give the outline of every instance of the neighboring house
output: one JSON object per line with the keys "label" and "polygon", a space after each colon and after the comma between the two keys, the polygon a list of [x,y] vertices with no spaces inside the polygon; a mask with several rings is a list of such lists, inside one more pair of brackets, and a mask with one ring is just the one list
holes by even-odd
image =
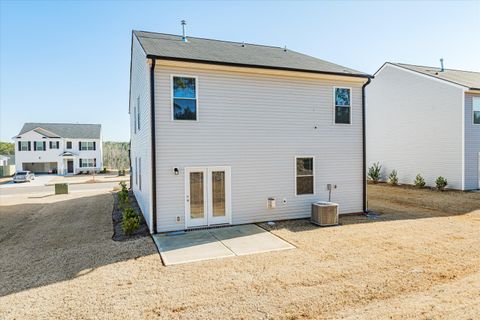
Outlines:
{"label": "neighboring house", "polygon": [[365,184],[363,100],[364,87],[369,81],[369,75],[283,48],[180,36],[149,32],[133,31],[132,38],[130,95],[132,187],[151,232],[160,232],[223,224],[236,224],[309,217],[312,202],[329,199],[328,184],[332,185],[331,201],[339,203],[341,213],[357,213],[365,211]]}
{"label": "neighboring house", "polygon": [[431,67],[392,63],[387,62],[375,73],[375,78],[367,90],[367,160],[368,165],[378,162],[384,167],[385,178],[394,168],[397,172],[401,183],[412,184],[416,175],[421,174],[429,186],[435,186],[435,181],[438,176],[446,177],[450,188],[468,190],[479,189],[480,126],[480,73]]}
{"label": "neighboring house", "polygon": [[102,146],[101,125],[97,124],[44,123],[25,123],[19,134],[14,137],[15,143],[15,162],[17,171],[24,170],[29,170],[36,173],[56,173],[64,175],[71,174],[76,174],[82,172],[99,171],[102,167]]}
{"label": "neighboring house", "polygon": [[0,166],[14,165],[15,163],[15,156],[13,155],[0,155]]}

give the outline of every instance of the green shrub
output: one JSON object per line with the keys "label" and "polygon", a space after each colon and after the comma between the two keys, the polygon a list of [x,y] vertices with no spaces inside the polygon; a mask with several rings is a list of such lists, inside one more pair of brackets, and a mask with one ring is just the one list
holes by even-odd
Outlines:
{"label": "green shrub", "polygon": [[392,171],[389,176],[388,181],[390,184],[394,185],[398,185],[398,181],[397,172],[396,170],[392,170]]}
{"label": "green shrub", "polygon": [[440,176],[435,180],[437,189],[443,191],[447,185],[448,184],[447,179],[441,176]]}
{"label": "green shrub", "polygon": [[125,192],[128,192],[127,185],[126,187],[126,182],[124,181],[122,181],[118,184],[121,186],[121,190]]}
{"label": "green shrub", "polygon": [[139,229],[140,225],[140,218],[138,214],[132,208],[128,208],[123,211],[122,220],[122,229],[125,234],[130,235],[134,232]]}
{"label": "green shrub", "polygon": [[426,183],[425,182],[424,178],[419,174],[417,174],[417,176],[415,178],[414,183],[416,187],[420,188],[424,187]]}
{"label": "green shrub", "polygon": [[378,183],[381,177],[381,170],[382,166],[377,162],[378,163],[374,163],[373,166],[368,169],[368,176],[374,183]]}

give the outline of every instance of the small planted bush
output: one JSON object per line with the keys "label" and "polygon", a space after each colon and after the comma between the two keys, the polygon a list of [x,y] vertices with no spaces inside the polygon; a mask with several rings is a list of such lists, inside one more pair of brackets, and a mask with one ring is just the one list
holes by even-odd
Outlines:
{"label": "small planted bush", "polygon": [[125,234],[130,235],[134,232],[139,229],[140,225],[140,218],[138,214],[131,208],[127,208],[123,211],[122,220],[122,229]]}
{"label": "small planted bush", "polygon": [[447,185],[448,184],[447,179],[441,176],[439,176],[436,180],[436,186],[438,190],[443,191]]}
{"label": "small planted bush", "polygon": [[392,171],[389,176],[388,181],[390,184],[394,185],[398,185],[398,181],[397,172],[396,170],[392,170]]}
{"label": "small planted bush", "polygon": [[129,207],[129,201],[128,190],[126,186],[126,183],[122,181],[123,182],[120,182],[121,189],[118,193],[119,204],[121,208],[125,208]]}
{"label": "small planted bush", "polygon": [[416,178],[415,176],[414,185],[418,188],[420,188],[424,187],[426,183],[425,182],[424,178],[419,174],[417,174]]}
{"label": "small planted bush", "polygon": [[382,166],[377,162],[378,163],[374,163],[368,170],[368,176],[374,183],[378,183],[381,177],[381,170]]}

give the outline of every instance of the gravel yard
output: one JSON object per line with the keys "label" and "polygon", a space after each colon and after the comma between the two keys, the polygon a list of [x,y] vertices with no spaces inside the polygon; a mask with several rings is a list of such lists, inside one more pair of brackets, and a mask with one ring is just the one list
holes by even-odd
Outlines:
{"label": "gravel yard", "polygon": [[270,228],[272,232],[295,245],[298,249],[207,261],[165,268],[150,237],[124,242],[112,242],[112,195],[108,193],[91,193],[28,199],[28,203],[17,204],[11,199],[0,207],[0,319],[89,319],[176,318],[295,319],[315,318],[378,319],[477,319],[480,311],[480,193],[440,192],[382,185],[369,185],[369,208],[380,214],[378,220],[370,220],[363,216],[342,216],[340,227],[318,228],[303,220],[281,222]]}

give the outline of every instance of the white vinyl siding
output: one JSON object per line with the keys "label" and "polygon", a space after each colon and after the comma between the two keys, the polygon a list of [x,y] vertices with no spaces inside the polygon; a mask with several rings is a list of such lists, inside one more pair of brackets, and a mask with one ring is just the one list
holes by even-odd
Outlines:
{"label": "white vinyl siding", "polygon": [[479,156],[480,150],[480,125],[474,123],[473,119],[474,113],[474,100],[480,101],[480,95],[466,94],[465,97],[465,156],[464,160],[465,166],[465,190],[480,189],[479,181],[480,177],[479,176],[480,160]]}
{"label": "white vinyl siding", "polygon": [[[147,60],[144,52],[137,39],[133,36],[132,51],[132,61],[130,91],[130,112],[131,144],[131,159],[142,158],[141,172],[136,167],[132,168],[138,176],[138,183],[134,183],[132,189],[135,195],[141,210],[150,229],[153,233],[153,224],[151,210],[152,201],[151,190],[151,152],[150,99],[150,66]],[[142,184],[140,190],[140,179]],[[132,167],[136,164],[132,162]]]}
{"label": "white vinyl siding", "polygon": [[387,65],[376,74],[370,85],[366,87],[367,105],[366,139],[367,145],[367,167],[378,161],[382,166],[383,180],[394,168],[398,173],[399,183],[412,184],[416,175],[421,174],[424,178],[428,186],[434,186],[436,177],[443,176],[448,180],[449,188],[462,189],[463,174],[462,170],[463,108],[462,103],[464,94],[462,89],[445,82],[411,72],[398,67]]}
{"label": "white vinyl siding", "polygon": [[[232,196],[232,223],[237,224],[273,220],[309,217],[311,209],[311,202],[328,199],[327,184],[332,183],[340,186],[332,193],[332,201],[339,202],[341,213],[361,212],[363,203],[362,162],[362,120],[361,83],[291,77],[204,70],[200,69],[157,66],[155,74],[155,88],[157,171],[157,223],[159,232],[183,229],[185,213],[184,208],[185,193],[184,172],[186,167],[231,166]],[[198,91],[198,99],[201,103],[201,121],[171,121],[172,103],[171,76],[186,74],[196,77],[201,85]],[[296,196],[293,162],[296,155],[315,155],[315,194]],[[347,87],[352,89],[352,124],[347,126],[335,126],[333,109],[333,87]],[[277,208],[267,209],[266,202],[269,197],[277,198]],[[175,176],[173,169],[178,166],[180,174]]]}

